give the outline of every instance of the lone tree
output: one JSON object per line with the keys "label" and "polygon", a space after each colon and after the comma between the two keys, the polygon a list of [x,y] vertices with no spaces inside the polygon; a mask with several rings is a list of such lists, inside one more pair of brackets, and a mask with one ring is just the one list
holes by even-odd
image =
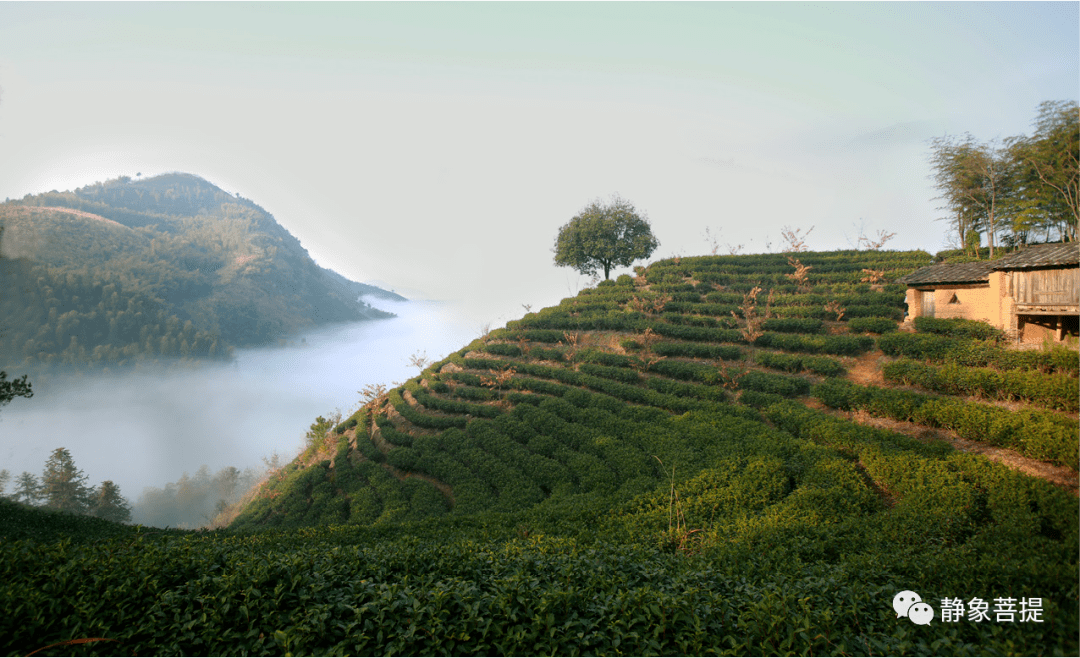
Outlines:
{"label": "lone tree", "polygon": [[616,266],[629,267],[635,260],[649,257],[659,245],[644,214],[639,215],[631,203],[615,195],[610,204],[604,204],[598,199],[588,205],[568,223],[560,228],[554,247],[556,265],[572,267],[584,275],[594,275],[599,268],[603,268],[605,280],[609,278],[611,269]]}
{"label": "lone tree", "polygon": [[77,514],[84,514],[89,510],[91,491],[86,485],[86,477],[80,469],[76,468],[72,456],[66,448],[56,448],[46,463],[41,485],[41,493],[45,500],[46,507]]}
{"label": "lone tree", "polygon": [[120,523],[126,523],[130,521],[130,507],[120,493],[119,487],[110,480],[105,480],[101,486],[91,493],[89,510],[91,515],[100,518]]}

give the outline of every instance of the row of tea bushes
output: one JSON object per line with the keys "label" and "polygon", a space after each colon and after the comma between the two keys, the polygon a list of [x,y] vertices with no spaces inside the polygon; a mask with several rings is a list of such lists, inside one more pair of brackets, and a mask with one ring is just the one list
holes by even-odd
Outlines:
{"label": "row of tea bushes", "polygon": [[1075,378],[1062,374],[1046,374],[1035,371],[1003,371],[987,368],[974,368],[950,364],[938,366],[903,358],[883,366],[883,375],[887,382],[912,385],[951,395],[975,395],[988,398],[1006,400],[1017,399],[1029,401],[1043,407],[1073,412],[1080,410],[1080,392]]}
{"label": "row of tea bushes", "polygon": [[891,317],[855,317],[848,321],[847,325],[850,332],[859,333],[872,333],[883,334],[898,331],[899,327],[897,321]]}
{"label": "row of tea bushes", "polygon": [[1012,411],[991,405],[905,391],[864,386],[836,378],[826,380],[814,386],[812,394],[828,406],[844,410],[861,409],[873,415],[949,429],[966,439],[1014,449],[1031,458],[1057,463],[1076,469],[1080,458],[1077,436],[1080,429],[1076,420],[1053,412],[1037,410]]}
{"label": "row of tea bushes", "polygon": [[1005,332],[985,322],[957,318],[953,319],[946,319],[923,316],[914,318],[914,325],[917,332],[937,334],[962,338],[969,338],[981,340],[991,340],[999,342],[1006,338]]}
{"label": "row of tea bushes", "polygon": [[838,360],[826,357],[789,354],[763,351],[755,352],[754,359],[755,363],[764,367],[792,372],[801,372],[806,371],[823,376],[832,377],[842,376],[845,372],[845,368]]}
{"label": "row of tea bushes", "polygon": [[1021,370],[1036,369],[1046,372],[1061,372],[1076,376],[1080,368],[1077,352],[1059,345],[1047,350],[1012,350],[992,342],[935,334],[897,332],[881,336],[877,340],[878,347],[887,355],[907,357],[935,362],[942,362],[971,367],[992,367],[1001,370]]}

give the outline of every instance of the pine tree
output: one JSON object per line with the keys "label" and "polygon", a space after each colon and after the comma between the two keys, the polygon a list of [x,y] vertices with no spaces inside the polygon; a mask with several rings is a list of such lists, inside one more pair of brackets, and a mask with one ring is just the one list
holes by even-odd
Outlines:
{"label": "pine tree", "polygon": [[31,473],[24,471],[16,480],[15,489],[12,495],[12,499],[16,501],[31,505],[35,505],[39,503],[41,499],[41,487],[36,477]]}
{"label": "pine tree", "polygon": [[10,472],[6,469],[2,469],[0,472],[0,496],[3,496],[6,490],[7,485],[10,480],[11,476]]}
{"label": "pine tree", "polygon": [[42,492],[47,507],[77,514],[84,514],[88,510],[90,492],[85,484],[86,478],[82,471],[76,468],[70,453],[66,448],[56,448],[47,462],[42,479]]}
{"label": "pine tree", "polygon": [[100,518],[121,523],[130,522],[131,513],[129,505],[120,493],[119,487],[110,480],[106,480],[94,491],[90,501],[90,515]]}

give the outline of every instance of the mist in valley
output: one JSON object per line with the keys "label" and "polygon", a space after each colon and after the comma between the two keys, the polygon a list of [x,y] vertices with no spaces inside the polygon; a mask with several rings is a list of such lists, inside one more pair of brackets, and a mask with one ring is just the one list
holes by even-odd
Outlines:
{"label": "mist in valley", "polygon": [[[291,338],[285,346],[237,350],[233,363],[165,368],[120,374],[73,374],[34,382],[34,398],[15,400],[0,411],[0,466],[14,477],[26,471],[39,477],[50,454],[56,447],[66,447],[92,487],[111,479],[133,506],[132,521],[152,525],[195,525],[190,519],[208,519],[221,498],[237,499],[265,470],[276,454],[283,465],[303,448],[304,435],[316,417],[339,411],[346,416],[359,406],[361,389],[370,384],[401,382],[419,373],[408,359],[418,353],[434,360],[464,346],[483,331],[476,316],[448,303],[421,301],[390,303],[384,300],[370,300],[375,306],[397,314],[397,318],[327,326]],[[178,499],[176,483],[183,478],[189,494],[179,497],[189,509],[174,509]]]}

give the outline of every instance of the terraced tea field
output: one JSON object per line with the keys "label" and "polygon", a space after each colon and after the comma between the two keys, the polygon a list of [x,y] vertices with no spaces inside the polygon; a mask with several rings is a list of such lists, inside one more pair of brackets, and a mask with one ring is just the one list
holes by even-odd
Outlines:
{"label": "terraced tea field", "polygon": [[[49,519],[37,535],[1,524],[0,600],[6,601],[0,631],[18,652],[77,637],[107,637],[120,642],[79,645],[79,650],[113,653],[478,654],[1076,654],[1078,647],[1077,354],[1066,349],[1016,352],[997,335],[966,323],[919,320],[916,333],[904,326],[904,286],[889,282],[929,262],[926,252],[829,252],[663,260],[507,324],[371,400],[265,483],[227,530],[199,534],[99,527],[61,540],[63,520]],[[955,437],[1044,464],[1066,474],[1055,484],[930,436]],[[896,616],[894,595],[914,590],[936,611],[928,625]],[[872,426],[888,421],[904,433]]]}

